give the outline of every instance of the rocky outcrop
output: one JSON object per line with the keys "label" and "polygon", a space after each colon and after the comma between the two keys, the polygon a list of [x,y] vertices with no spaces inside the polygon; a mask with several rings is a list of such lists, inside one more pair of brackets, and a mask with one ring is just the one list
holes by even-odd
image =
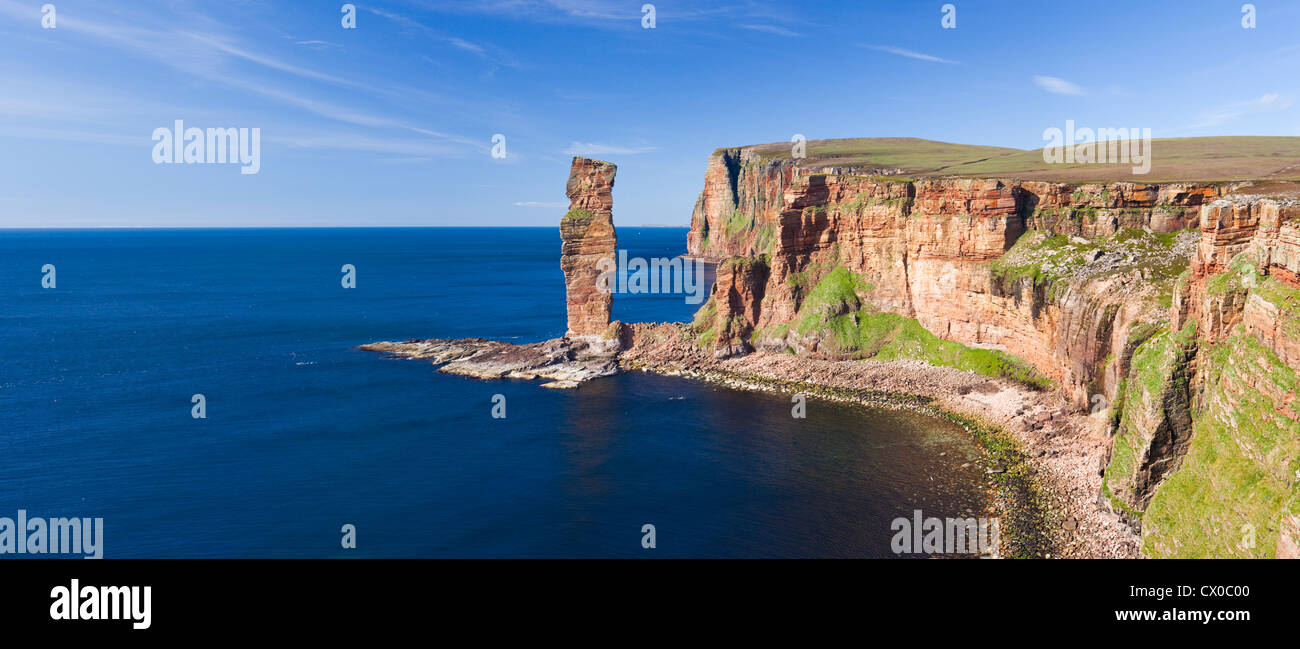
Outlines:
{"label": "rocky outcrop", "polygon": [[1164,478],[1177,469],[1186,453],[1193,433],[1190,385],[1192,362],[1195,352],[1194,325],[1177,332],[1164,331],[1142,344],[1133,357],[1131,371],[1126,375],[1127,388],[1119,407],[1119,428],[1114,439],[1099,503],[1120,516],[1135,529],[1141,529],[1141,515]]}
{"label": "rocky outcrop", "polygon": [[551,380],[542,387],[571,388],[584,381],[617,373],[618,367],[615,360],[619,347],[617,335],[607,340],[592,337],[554,339],[538,343],[521,345],[483,339],[433,339],[396,342],[378,342],[360,346],[362,350],[384,353],[394,357],[429,361],[434,365],[442,365],[438,371],[481,379],[496,379],[509,378],[529,380],[541,378]]}
{"label": "rocky outcrop", "polygon": [[712,313],[712,323],[704,322],[705,326],[711,326],[712,333],[705,333],[704,340],[714,339],[714,357],[727,358],[754,351],[749,341],[759,317],[759,307],[763,300],[769,274],[767,259],[763,257],[736,257],[718,264],[715,282],[710,301],[713,308],[704,310],[706,317]]}
{"label": "rocky outcrop", "polygon": [[570,200],[570,210],[561,218],[560,228],[562,243],[561,267],[565,275],[568,336],[604,335],[609,326],[612,303],[612,287],[600,284],[602,273],[614,270],[617,240],[612,220],[612,191],[616,170],[615,164],[575,156],[565,192]]}
{"label": "rocky outcrop", "polygon": [[1026,228],[1091,238],[1113,235],[1123,228],[1139,229],[1156,233],[1169,233],[1196,226],[1199,216],[1199,206],[1215,199],[1225,190],[1224,186],[1211,184],[1177,183],[1154,185],[1123,182],[1078,185],[1063,183],[1026,182],[1017,184],[1025,193]]}
{"label": "rocky outcrop", "polygon": [[705,175],[705,185],[692,212],[692,223],[687,242],[688,254],[716,260],[737,256],[749,256],[768,252],[786,188],[796,180],[810,173],[787,160],[765,158],[747,147],[716,150],[709,158]]}

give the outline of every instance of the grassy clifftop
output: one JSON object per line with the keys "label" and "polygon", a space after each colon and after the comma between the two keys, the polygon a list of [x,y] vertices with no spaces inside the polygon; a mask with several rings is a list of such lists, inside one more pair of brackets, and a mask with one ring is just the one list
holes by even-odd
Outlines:
{"label": "grassy clifftop", "polygon": [[[1133,163],[1082,164],[1044,163],[1042,149],[1028,150],[990,146],[958,144],[914,138],[858,138],[811,140],[806,142],[806,157],[798,161],[799,166],[836,166],[883,170],[893,174],[916,177],[937,176],[1002,177],[1041,181],[1082,183],[1089,182],[1129,181],[1147,183],[1174,182],[1223,182],[1249,180],[1300,180],[1300,137],[1243,136],[1153,139],[1150,152],[1151,166],[1147,174],[1133,174]],[[763,159],[792,159],[792,145],[789,141],[743,147]]]}

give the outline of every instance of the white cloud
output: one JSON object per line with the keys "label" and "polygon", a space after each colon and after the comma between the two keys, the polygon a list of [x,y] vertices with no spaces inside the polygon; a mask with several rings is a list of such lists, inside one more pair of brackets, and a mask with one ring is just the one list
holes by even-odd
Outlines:
{"label": "white cloud", "polygon": [[459,48],[479,55],[484,55],[485,53],[484,49],[480,46],[456,37],[453,37],[448,40],[451,44]]}
{"label": "white cloud", "polygon": [[1033,76],[1034,82],[1042,89],[1055,94],[1068,95],[1082,95],[1086,93],[1082,88],[1066,80],[1057,77],[1038,75]]}
{"label": "white cloud", "polygon": [[804,35],[779,26],[757,24],[747,24],[739,26],[744,29],[763,32],[790,37],[801,37]]}
{"label": "white cloud", "polygon": [[569,155],[630,155],[650,152],[656,149],[652,146],[637,146],[629,147],[587,142],[589,143],[574,141],[562,152]]}
{"label": "white cloud", "polygon": [[1217,126],[1244,116],[1263,113],[1285,111],[1293,105],[1293,101],[1282,97],[1276,93],[1267,93],[1256,99],[1236,102],[1215,108],[1203,114],[1198,122],[1188,127],[1195,129]]}
{"label": "white cloud", "polygon": [[897,47],[877,45],[863,45],[863,47],[904,57],[931,62],[950,64],[960,63],[959,62],[942,58]]}

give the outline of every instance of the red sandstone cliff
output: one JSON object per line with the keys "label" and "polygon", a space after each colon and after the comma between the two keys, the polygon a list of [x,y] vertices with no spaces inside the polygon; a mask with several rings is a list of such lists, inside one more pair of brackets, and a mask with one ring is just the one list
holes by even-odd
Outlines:
{"label": "red sandstone cliff", "polygon": [[[696,319],[702,342],[721,358],[757,349],[845,359],[832,331],[791,326],[808,318],[810,294],[837,268],[855,277],[852,294],[813,319],[883,312],[912,318],[939,338],[1013,354],[1056,383],[1079,409],[1106,413],[1116,440],[1100,502],[1145,532],[1145,553],[1154,556],[1293,556],[1300,545],[1300,507],[1295,494],[1300,481],[1300,423],[1296,375],[1300,363],[1300,206],[1286,200],[1234,197],[1250,184],[1112,182],[1081,185],[996,179],[928,178],[913,180],[803,169],[786,160],[764,160],[733,149],[712,156],[688,241],[690,253],[722,260],[712,299]],[[1245,523],[1263,539],[1230,546],[1207,545],[1201,541],[1235,535]],[[1217,483],[1239,491],[1230,498],[1215,493]]]}
{"label": "red sandstone cliff", "polygon": [[[845,267],[872,287],[857,297],[873,309],[917,319],[925,328],[943,338],[975,346],[999,349],[1026,359],[1044,375],[1059,382],[1082,409],[1096,393],[1110,398],[1131,348],[1130,332],[1136,323],[1153,318],[1141,271],[1093,276],[1051,296],[1031,276],[1009,279],[996,275],[993,266],[1031,226],[1049,233],[1092,236],[1113,235],[1122,228],[1139,228],[1155,233],[1176,232],[1195,220],[1201,200],[1220,191],[1211,185],[1146,186],[1123,183],[1077,187],[1062,184],[973,179],[925,179],[905,182],[858,175],[816,173],[790,181],[784,175],[776,181],[786,189],[774,219],[773,245],[766,251],[743,249],[741,255],[769,252],[770,275],[763,290],[750,290],[762,302],[743,309],[729,308],[727,319],[740,311],[760,333],[754,344],[771,349],[817,350],[815,343],[778,329],[778,338],[764,334],[794,319],[812,287],[832,268]],[[720,353],[729,354],[744,341],[719,334],[716,345]],[[1122,360],[1115,368],[1102,366],[1107,356]],[[744,237],[732,237],[728,246],[743,248]],[[749,190],[750,197],[767,194]]]}

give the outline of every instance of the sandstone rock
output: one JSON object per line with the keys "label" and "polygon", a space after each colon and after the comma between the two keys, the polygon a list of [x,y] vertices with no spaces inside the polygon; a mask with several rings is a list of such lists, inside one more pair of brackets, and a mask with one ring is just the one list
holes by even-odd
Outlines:
{"label": "sandstone rock", "polygon": [[362,350],[383,352],[395,357],[428,360],[441,367],[438,371],[482,379],[519,378],[523,379],[544,378],[562,382],[579,382],[619,372],[616,360],[621,347],[617,339],[608,340],[597,337],[556,339],[523,345],[480,339],[443,340],[437,339],[374,343],[360,346]]}
{"label": "sandstone rock", "polygon": [[570,198],[570,209],[561,220],[560,227],[562,242],[561,267],[565,275],[568,336],[605,336],[609,327],[612,302],[612,287],[599,285],[600,274],[612,270],[616,255],[617,239],[612,220],[612,189],[617,168],[611,163],[575,156],[565,193]]}
{"label": "sandstone rock", "polygon": [[767,283],[769,271],[765,257],[752,258],[731,258],[718,265],[712,298],[716,313],[714,325],[716,331],[715,358],[726,358],[754,351],[749,339],[758,320],[759,310]]}

